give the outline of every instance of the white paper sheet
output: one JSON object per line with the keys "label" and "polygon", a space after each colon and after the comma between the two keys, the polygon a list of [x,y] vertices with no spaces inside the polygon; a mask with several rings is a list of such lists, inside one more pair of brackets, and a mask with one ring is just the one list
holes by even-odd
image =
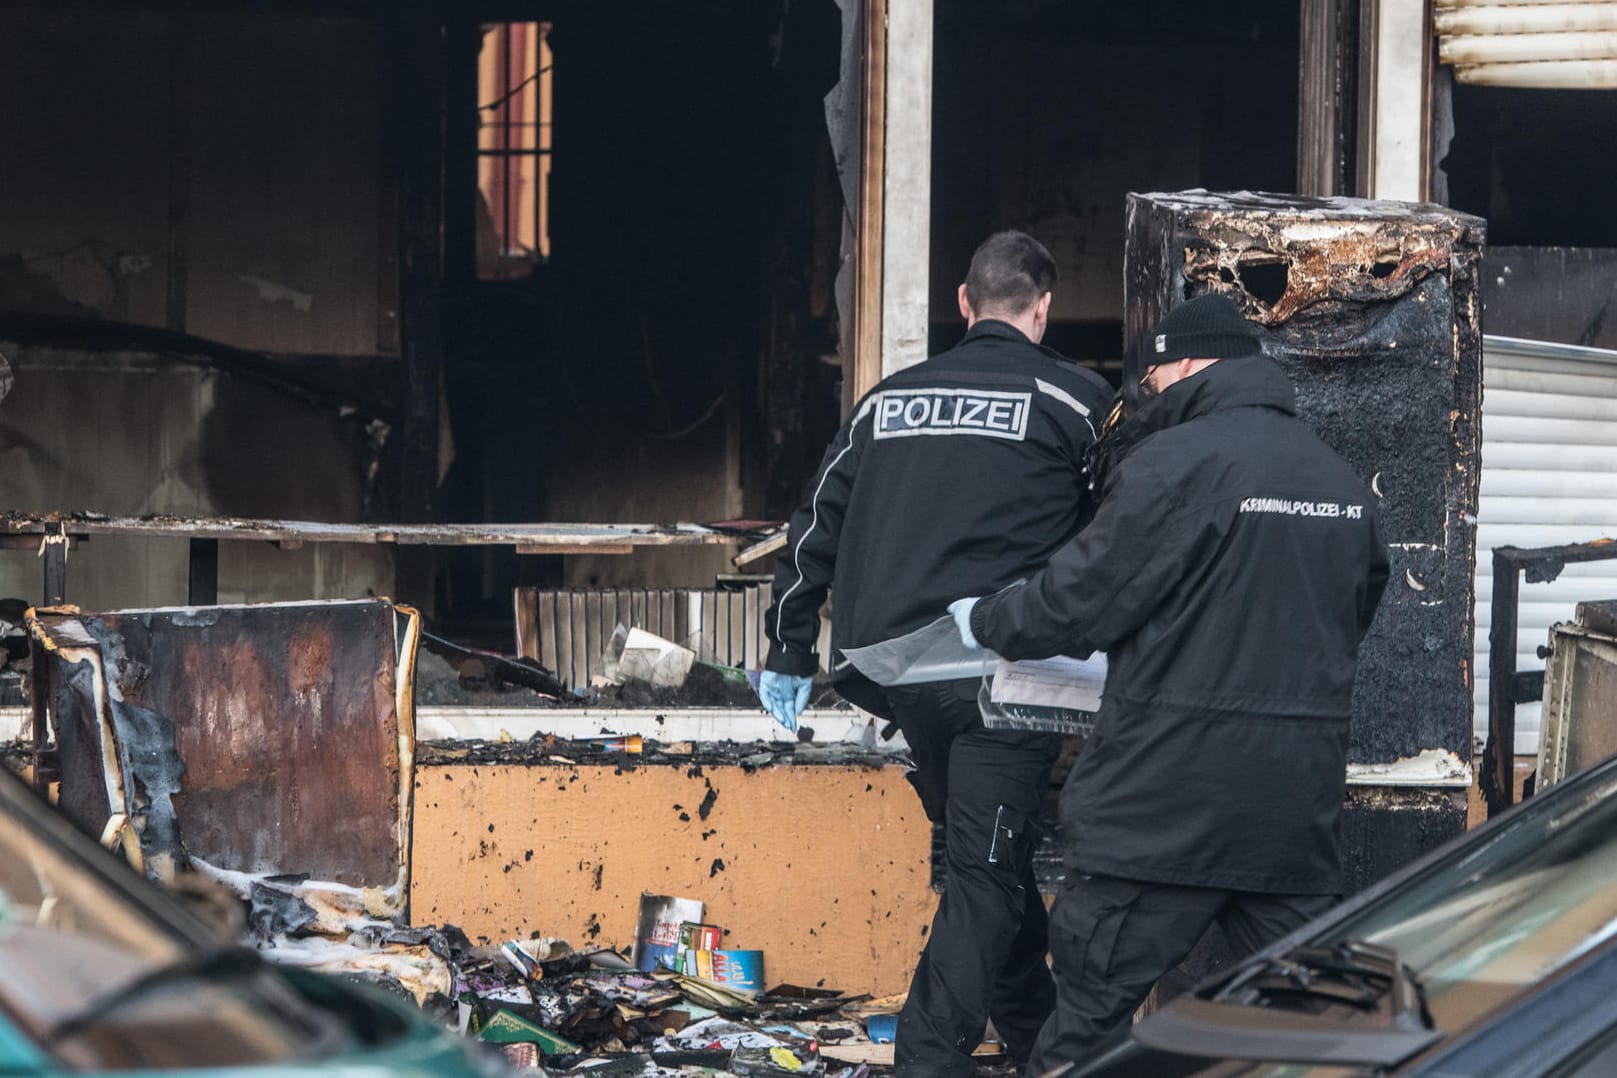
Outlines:
{"label": "white paper sheet", "polygon": [[1105,655],[1098,653],[1085,660],[1059,656],[1046,659],[1011,661],[1000,659],[994,673],[990,698],[994,703],[1046,706],[1093,713],[1099,709],[1108,667]]}

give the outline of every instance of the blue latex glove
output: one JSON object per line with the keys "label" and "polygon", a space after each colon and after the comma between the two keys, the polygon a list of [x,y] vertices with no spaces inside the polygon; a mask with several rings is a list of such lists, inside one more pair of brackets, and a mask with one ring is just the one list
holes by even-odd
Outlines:
{"label": "blue latex glove", "polygon": [[955,622],[964,646],[969,649],[980,650],[982,646],[975,637],[970,624],[971,613],[980,597],[968,597],[951,602],[947,608]]}
{"label": "blue latex glove", "polygon": [[766,710],[785,728],[795,732],[798,727],[798,717],[807,706],[813,678],[786,674],[766,670],[761,673],[758,689],[759,696]]}

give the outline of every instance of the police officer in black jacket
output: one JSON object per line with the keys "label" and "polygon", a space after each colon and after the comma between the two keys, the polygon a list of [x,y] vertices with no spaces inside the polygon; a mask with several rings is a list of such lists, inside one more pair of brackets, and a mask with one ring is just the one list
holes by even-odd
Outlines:
{"label": "police officer in black jacket", "polygon": [[946,887],[897,1028],[896,1061],[898,1074],[944,1078],[975,1072],[971,1056],[991,1015],[1012,1056],[1025,1060],[1055,998],[1046,961],[1046,913],[1032,874],[1033,827],[1061,741],[1055,733],[983,728],[975,679],[879,690],[839,657],[842,650],[900,636],[944,615],[949,599],[1000,588],[1040,567],[1091,515],[1084,463],[1112,394],[1104,380],[1041,346],[1057,269],[1045,248],[1026,234],[1006,232],[989,237],[975,253],[958,299],[969,330],[957,347],[889,377],[863,398],[828,450],[807,502],[794,514],[774,581],[774,602],[765,619],[771,645],[759,692],[775,718],[793,729],[817,667],[818,612],[829,586],[833,596],[832,665],[834,683],[844,697],[900,725],[916,766],[910,776],[929,819],[946,824]]}
{"label": "police officer in black jacket", "polygon": [[1117,432],[1122,448],[1093,522],[1023,585],[950,605],[965,638],[1014,659],[1106,651],[1110,667],[1097,727],[1063,789],[1062,818],[1068,841],[1068,878],[1053,910],[1049,936],[1059,994],[1056,1010],[1039,1037],[1028,1074],[1090,1059],[1126,1036],[1128,1020],[1159,976],[1177,964],[1215,920],[1237,951],[1255,950],[1328,908],[1343,887],[1338,846],[1352,689],[1359,645],[1379,602],[1389,569],[1372,498],[1357,475],[1296,416],[1292,386],[1229,299],[1208,294],[1171,310],[1148,342],[1142,404]]}

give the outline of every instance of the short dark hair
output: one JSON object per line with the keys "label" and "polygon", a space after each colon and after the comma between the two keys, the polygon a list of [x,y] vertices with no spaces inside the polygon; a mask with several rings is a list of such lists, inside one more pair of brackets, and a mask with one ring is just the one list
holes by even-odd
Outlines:
{"label": "short dark hair", "polygon": [[1057,279],[1057,267],[1048,250],[1034,238],[1020,231],[1008,230],[993,234],[980,245],[973,255],[965,281],[966,297],[971,308],[979,316],[991,311],[1019,315],[1035,304],[1042,295],[1052,291]]}

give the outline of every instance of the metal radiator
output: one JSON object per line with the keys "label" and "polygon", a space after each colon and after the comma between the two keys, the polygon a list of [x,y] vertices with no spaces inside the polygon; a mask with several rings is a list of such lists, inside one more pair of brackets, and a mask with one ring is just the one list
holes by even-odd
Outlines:
{"label": "metal radiator", "polygon": [[[769,584],[762,583],[734,589],[516,589],[515,598],[518,654],[536,660],[573,688],[585,686],[601,669],[603,652],[617,625],[644,630],[691,649],[700,661],[747,669],[761,668],[768,646],[763,627],[770,600]],[[828,655],[828,622],[822,621],[819,654]]]}

